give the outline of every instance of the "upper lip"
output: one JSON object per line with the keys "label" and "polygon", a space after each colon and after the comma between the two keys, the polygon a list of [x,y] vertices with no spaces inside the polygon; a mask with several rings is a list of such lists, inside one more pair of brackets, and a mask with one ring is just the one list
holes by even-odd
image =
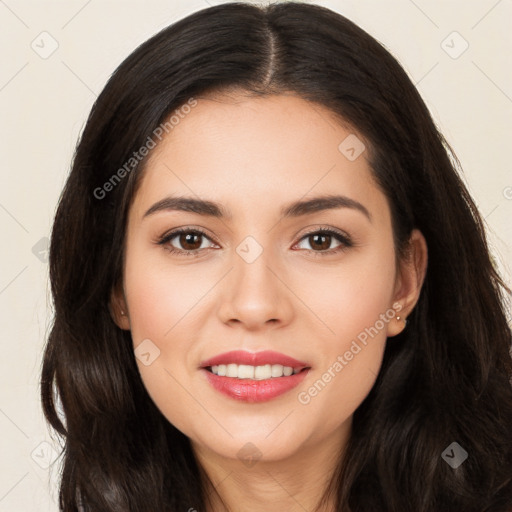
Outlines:
{"label": "upper lip", "polygon": [[232,364],[258,366],[262,366],[266,364],[279,364],[294,368],[306,368],[310,366],[306,363],[298,360],[287,355],[272,351],[267,350],[258,352],[251,352],[239,350],[232,351],[223,353],[204,361],[200,365],[201,368],[205,368],[216,365],[227,364]]}

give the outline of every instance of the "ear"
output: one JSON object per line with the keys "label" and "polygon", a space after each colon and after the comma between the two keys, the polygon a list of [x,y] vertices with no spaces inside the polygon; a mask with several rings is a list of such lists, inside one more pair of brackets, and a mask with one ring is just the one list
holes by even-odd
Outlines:
{"label": "ear", "polygon": [[122,283],[120,283],[114,287],[111,292],[111,296],[109,306],[110,313],[113,320],[119,328],[126,330],[130,330],[130,324],[129,315],[123,288],[122,287]]}
{"label": "ear", "polygon": [[424,236],[418,229],[414,229],[411,234],[405,256],[399,263],[395,285],[393,301],[393,308],[397,313],[394,319],[388,323],[387,337],[398,335],[405,327],[405,320],[412,311],[418,301],[427,270],[428,252],[427,245]]}

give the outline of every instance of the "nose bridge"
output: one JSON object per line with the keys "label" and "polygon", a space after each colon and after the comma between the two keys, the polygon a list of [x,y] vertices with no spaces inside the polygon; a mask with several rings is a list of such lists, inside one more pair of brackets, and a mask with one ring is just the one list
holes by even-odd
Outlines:
{"label": "nose bridge", "polygon": [[233,255],[233,268],[227,289],[223,295],[223,300],[220,310],[223,321],[237,320],[250,326],[262,325],[271,320],[285,320],[289,310],[289,297],[287,297],[286,287],[276,275],[280,266],[272,247],[268,246],[268,237],[261,243],[253,236],[247,236],[238,244]]}
{"label": "nose bridge", "polygon": [[254,236],[249,235],[236,247],[236,257],[234,254],[234,270],[236,283],[240,286],[235,286],[235,293],[240,296],[245,296],[245,300],[270,302],[279,293],[276,286],[276,277],[269,269],[277,265],[274,257],[274,252],[268,241],[268,236],[261,244]]}

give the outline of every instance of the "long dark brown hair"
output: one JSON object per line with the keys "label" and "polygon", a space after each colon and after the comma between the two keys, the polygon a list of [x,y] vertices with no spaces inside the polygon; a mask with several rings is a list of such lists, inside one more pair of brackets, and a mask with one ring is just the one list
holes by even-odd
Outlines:
{"label": "long dark brown hair", "polygon": [[[407,328],[386,347],[382,369],[370,393],[354,413],[352,436],[324,497],[334,499],[337,512],[509,512],[512,508],[512,337],[505,310],[510,293],[492,265],[481,217],[459,175],[459,164],[404,70],[383,46],[348,19],[324,7],[287,1],[263,7],[231,2],[199,11],[162,30],[135,50],[113,74],[94,105],[80,139],[69,176],[58,205],[51,238],[50,275],[55,314],[42,363],[41,394],[44,416],[64,441],[59,503],[61,511],[205,511],[210,490],[206,476],[195,458],[188,438],[165,419],[148,395],[137,369],[130,332],[117,328],[109,311],[111,292],[122,281],[122,262],[127,214],[147,159],[125,166],[174,111],[201,94],[232,89],[259,96],[291,92],[326,107],[359,131],[368,140],[371,169],[391,207],[396,253],[402,255],[412,228],[418,228],[426,238],[429,254],[428,270],[419,301],[409,318]],[[455,441],[468,453],[468,459],[455,469],[440,456]],[[62,422],[57,411],[57,394],[62,404]]]}

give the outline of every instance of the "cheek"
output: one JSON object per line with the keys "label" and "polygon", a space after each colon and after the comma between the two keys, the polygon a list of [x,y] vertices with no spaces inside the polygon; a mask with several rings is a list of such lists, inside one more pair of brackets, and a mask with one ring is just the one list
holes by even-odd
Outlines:
{"label": "cheek", "polygon": [[302,272],[296,276],[297,285],[304,302],[320,321],[321,335],[327,342],[327,346],[341,350],[361,333],[377,324],[378,330],[385,336],[387,323],[382,324],[381,317],[391,308],[395,282],[395,258],[393,246],[387,244],[377,249],[350,253],[344,260],[332,267],[325,267]]}
{"label": "cheek", "polygon": [[[126,261],[125,272],[125,290],[130,312],[130,329],[136,356],[140,354],[136,360],[144,386],[155,404],[173,425],[182,430],[189,428],[189,419],[194,403],[185,389],[191,378],[194,339],[197,335],[193,319],[201,305],[200,301],[208,289],[205,279],[183,268],[171,270],[157,261],[151,261],[151,257],[138,258],[135,250]],[[146,358],[139,356],[146,353],[150,353]],[[195,411],[196,416],[201,411]]]}
{"label": "cheek", "polygon": [[385,340],[375,338],[367,345],[357,342],[353,344],[349,343],[344,346],[329,359],[329,363],[318,369],[298,392],[297,399],[299,409],[297,411],[299,417],[306,421],[310,418],[314,418],[317,426],[314,430],[313,438],[320,440],[326,435],[334,431],[351,419],[354,413],[368,395],[375,383],[379,370],[385,346]]}
{"label": "cheek", "polygon": [[145,338],[152,338],[163,341],[173,338],[173,334],[187,324],[194,315],[209,287],[204,275],[199,273],[190,266],[174,267],[161,257],[155,258],[145,255],[139,256],[135,250],[127,259],[125,269],[125,291],[130,310],[130,321],[132,335],[135,345]]}
{"label": "cheek", "polygon": [[[197,271],[194,276],[186,267],[172,269],[170,265],[166,264],[165,258],[154,258],[156,250],[148,253],[135,248],[126,258],[124,286],[130,314],[130,330],[136,354],[138,346],[146,346],[158,356],[150,366],[143,365],[143,360],[136,360],[147,387],[151,391],[150,382],[158,376],[165,381],[170,377],[163,370],[175,372],[175,368],[183,368],[189,355],[189,350],[196,332],[190,324],[200,305],[201,297],[207,292],[205,280],[198,277]],[[155,368],[160,368],[160,372],[156,372]]]}
{"label": "cheek", "polygon": [[308,295],[308,304],[322,322],[321,336],[314,342],[321,354],[318,365],[298,392],[298,401],[304,408],[303,413],[325,419],[324,429],[330,430],[336,428],[340,422],[350,417],[372,388],[379,372],[387,337],[387,325],[395,320],[396,312],[392,308],[395,277],[395,259],[393,247],[389,246],[383,249],[345,260],[345,264],[329,272],[328,279],[319,279],[319,275],[309,275],[303,283],[313,292]]}

